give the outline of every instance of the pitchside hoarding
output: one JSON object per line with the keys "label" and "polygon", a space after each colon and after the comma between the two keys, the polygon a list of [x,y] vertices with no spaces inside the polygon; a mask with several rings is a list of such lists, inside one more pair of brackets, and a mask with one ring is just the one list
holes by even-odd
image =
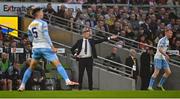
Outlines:
{"label": "pitchside hoarding", "polygon": [[[30,6],[34,5],[36,7],[46,8],[48,3],[33,3],[27,2],[29,3],[25,2],[1,2],[0,5],[0,12],[17,12],[18,10],[23,11],[27,11],[27,8]],[[71,8],[75,10],[79,8],[80,9],[82,9],[82,4],[64,4],[67,8]],[[52,6],[55,11],[59,11],[58,10],[61,6],[63,4],[59,3],[60,4],[56,3],[52,3]]]}
{"label": "pitchside hoarding", "polygon": [[18,32],[14,30],[12,30],[14,29],[18,30],[18,16],[0,16],[0,24],[6,26],[7,26],[11,28],[13,28],[11,29],[9,29],[5,27],[1,26],[1,32],[5,33],[6,34],[10,34],[11,36],[18,37]]}

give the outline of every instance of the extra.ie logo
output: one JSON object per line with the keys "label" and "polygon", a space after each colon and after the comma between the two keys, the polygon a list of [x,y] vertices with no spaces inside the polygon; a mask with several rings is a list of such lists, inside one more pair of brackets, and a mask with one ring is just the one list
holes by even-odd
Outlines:
{"label": "extra.ie logo", "polygon": [[12,12],[17,11],[26,11],[27,9],[28,8],[24,6],[16,7],[12,5],[4,5],[3,7],[3,11],[7,12],[8,11],[14,11]]}

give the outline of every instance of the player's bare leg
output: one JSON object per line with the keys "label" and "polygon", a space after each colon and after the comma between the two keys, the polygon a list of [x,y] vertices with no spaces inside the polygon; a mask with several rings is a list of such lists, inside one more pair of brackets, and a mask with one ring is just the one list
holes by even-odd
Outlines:
{"label": "player's bare leg", "polygon": [[56,61],[52,61],[52,65],[53,63],[54,67],[55,65],[58,71],[61,75],[61,77],[62,75],[66,83],[66,85],[79,85],[79,83],[71,81],[70,81],[68,76],[66,72],[61,64],[59,60],[54,60]]}
{"label": "player's bare leg", "polygon": [[158,68],[154,68],[154,72],[151,77],[149,84],[148,90],[152,91],[153,89],[153,85],[157,76],[158,76],[160,70]]}
{"label": "player's bare leg", "polygon": [[25,90],[25,85],[27,81],[30,77],[32,70],[34,70],[35,67],[38,62],[37,60],[33,59],[32,58],[30,65],[30,66],[26,71],[24,74],[23,79],[19,88],[18,91],[21,91]]}
{"label": "player's bare leg", "polygon": [[164,70],[165,74],[164,72],[163,76],[160,81],[158,85],[159,88],[163,91],[165,91],[164,87],[163,86],[163,85],[167,78],[171,75],[171,71],[169,67],[165,69]]}

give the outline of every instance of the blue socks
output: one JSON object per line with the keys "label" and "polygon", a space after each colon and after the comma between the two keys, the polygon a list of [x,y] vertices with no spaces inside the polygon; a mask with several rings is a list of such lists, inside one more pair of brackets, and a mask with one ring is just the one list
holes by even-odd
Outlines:
{"label": "blue socks", "polygon": [[165,77],[163,76],[160,81],[159,84],[161,87],[163,85],[167,78],[168,77]]}
{"label": "blue socks", "polygon": [[[159,84],[161,86],[164,84],[167,78],[168,77],[165,77],[163,76],[160,81]],[[155,78],[151,77],[149,85],[149,87],[153,87],[154,81],[155,83]]]}
{"label": "blue socks", "polygon": [[149,83],[149,87],[153,87],[154,81],[155,83],[155,78],[153,77],[152,76]]}
{"label": "blue socks", "polygon": [[64,68],[60,63],[57,67],[57,69],[58,73],[62,76],[65,81],[68,81],[69,79],[69,78]]}
{"label": "blue socks", "polygon": [[27,80],[30,78],[32,71],[29,67],[25,72],[23,77],[22,82],[24,84],[26,84]]}

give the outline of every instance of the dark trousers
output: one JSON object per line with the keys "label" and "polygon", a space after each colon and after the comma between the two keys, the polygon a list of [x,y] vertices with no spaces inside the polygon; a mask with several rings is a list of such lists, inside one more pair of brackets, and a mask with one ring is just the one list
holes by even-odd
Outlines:
{"label": "dark trousers", "polygon": [[150,75],[143,75],[145,76],[141,76],[141,90],[147,90],[148,86],[149,86],[149,82],[151,77]]}
{"label": "dark trousers", "polygon": [[93,88],[93,80],[92,76],[93,68],[93,59],[91,58],[83,58],[79,59],[79,90],[83,89],[82,88],[82,85],[83,77],[85,69],[86,69],[88,77],[89,90],[92,90]]}

